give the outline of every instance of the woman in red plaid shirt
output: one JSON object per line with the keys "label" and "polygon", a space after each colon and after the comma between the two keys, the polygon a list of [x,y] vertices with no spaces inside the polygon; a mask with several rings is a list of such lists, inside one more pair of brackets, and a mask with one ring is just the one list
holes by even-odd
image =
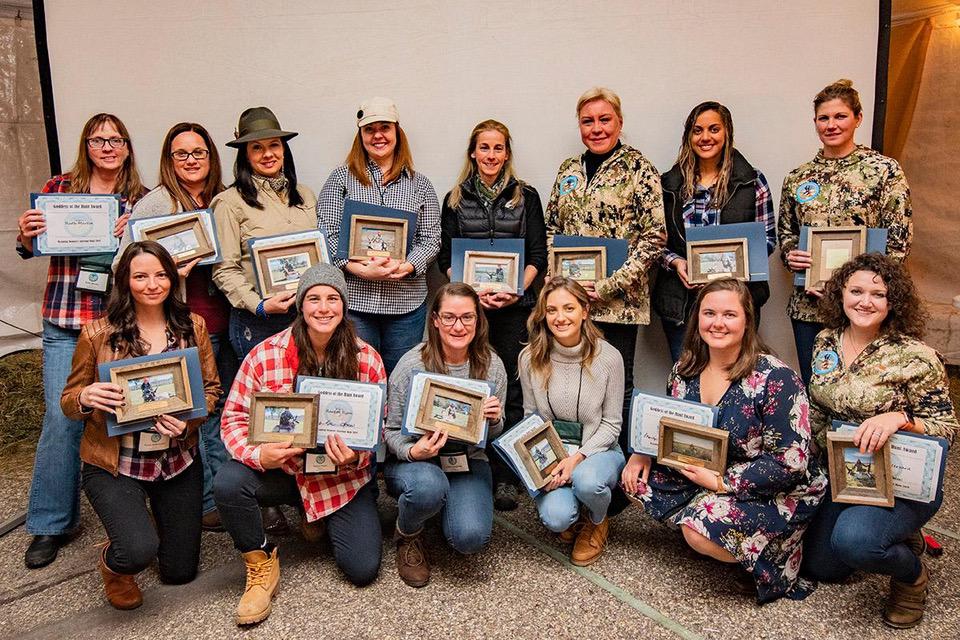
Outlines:
{"label": "woman in red plaid shirt", "polygon": [[325,454],[337,467],[330,473],[304,473],[304,450],[285,443],[272,443],[253,446],[247,443],[251,394],[259,391],[292,392],[297,375],[316,376],[375,383],[386,382],[386,373],[379,353],[357,337],[352,322],[343,315],[349,302],[343,273],[333,265],[320,264],[307,270],[300,279],[296,300],[297,315],[292,326],[255,346],[243,361],[226,402],[221,423],[222,440],[233,458],[222,466],[214,482],[214,495],[222,522],[243,555],[247,570],[246,588],[236,610],[237,625],[252,624],[267,619],[272,609],[271,601],[279,586],[279,564],[276,546],[266,540],[260,515],[260,506],[295,505],[304,512],[303,535],[312,542],[321,536],[320,522],[327,526],[336,564],[353,584],[361,587],[375,580],[380,566],[382,537],[376,506],[376,486],[372,470],[372,453],[350,450],[338,434],[326,437]]}

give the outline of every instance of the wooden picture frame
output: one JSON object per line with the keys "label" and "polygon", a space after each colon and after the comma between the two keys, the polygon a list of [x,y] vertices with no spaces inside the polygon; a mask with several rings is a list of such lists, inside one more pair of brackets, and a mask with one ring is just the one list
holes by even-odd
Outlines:
{"label": "wooden picture frame", "polygon": [[657,459],[659,464],[678,469],[688,465],[703,467],[719,475],[725,473],[729,434],[726,430],[700,426],[689,422],[668,418],[661,418],[659,429],[659,445]]}
{"label": "wooden picture frame", "polygon": [[170,254],[179,266],[196,259],[206,258],[216,254],[213,240],[208,236],[206,226],[200,215],[196,213],[188,217],[178,219],[146,228],[142,230],[142,236],[144,240],[151,240],[160,243]]}
{"label": "wooden picture frame", "polygon": [[836,268],[865,251],[867,239],[867,228],[862,226],[848,226],[844,227],[809,227],[806,246],[811,255],[812,264],[805,272],[805,289],[822,290]]}
{"label": "wooden picture frame", "polygon": [[517,285],[519,274],[519,254],[506,252],[482,251],[467,250],[464,254],[464,281],[477,291],[486,291],[516,293],[518,289]]}
{"label": "wooden picture frame", "polygon": [[251,257],[254,262],[258,288],[264,297],[270,297],[282,292],[296,290],[301,276],[307,269],[324,261],[322,249],[318,246],[321,240],[314,238],[304,238],[261,245],[254,242],[251,246]]}
{"label": "wooden picture frame", "polygon": [[366,260],[372,257],[386,257],[402,261],[406,259],[408,220],[389,217],[369,215],[353,215],[350,220],[349,236],[350,242],[349,260]]}
{"label": "wooden picture frame", "polygon": [[260,391],[253,394],[250,400],[247,443],[252,445],[268,443],[289,442],[291,446],[311,449],[317,447],[317,417],[318,413],[317,396],[310,394],[264,392]]}
{"label": "wooden picture frame", "polygon": [[122,387],[125,405],[116,409],[116,421],[119,425],[167,414],[190,410],[194,405],[187,360],[184,355],[110,368],[110,382]]}
{"label": "wooden picture frame", "polygon": [[746,238],[687,241],[686,246],[688,266],[688,280],[690,284],[705,284],[719,278],[733,278],[743,281],[750,281],[750,271],[748,242]]}
{"label": "wooden picture frame", "polygon": [[860,454],[859,447],[853,444],[854,433],[830,431],[827,434],[827,453],[831,494],[834,502],[889,507],[893,506],[895,501],[894,494],[892,464],[889,438],[882,448],[871,454]]}
{"label": "wooden picture frame", "polygon": [[426,379],[417,411],[416,424],[417,428],[427,431],[439,431],[446,432],[450,438],[477,445],[485,438],[485,419],[483,411],[484,394],[433,379]]}
{"label": "wooden picture frame", "polygon": [[606,277],[606,246],[576,247],[555,247],[550,248],[550,271],[552,275],[566,277],[579,282],[593,282]]}
{"label": "wooden picture frame", "polygon": [[541,489],[549,482],[551,474],[561,460],[568,457],[568,453],[551,421],[548,421],[513,444],[515,449],[531,479],[536,489]]}

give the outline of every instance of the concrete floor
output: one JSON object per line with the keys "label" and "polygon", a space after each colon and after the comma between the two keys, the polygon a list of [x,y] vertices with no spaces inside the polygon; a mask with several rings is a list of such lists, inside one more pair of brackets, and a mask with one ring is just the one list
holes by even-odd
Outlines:
{"label": "concrete floor", "polygon": [[[204,533],[200,575],[192,584],[176,587],[161,586],[152,568],[139,576],[146,604],[133,612],[119,612],[106,605],[96,568],[96,543],[104,538],[98,520],[83,501],[83,535],[63,550],[55,564],[35,572],[24,569],[21,558],[29,539],[22,527],[0,539],[0,638],[178,638],[507,638],[782,639],[960,639],[960,570],[955,559],[960,556],[960,473],[954,460],[949,463],[945,505],[931,523],[946,552],[941,558],[925,557],[932,574],[932,594],[924,622],[917,629],[897,632],[883,626],[879,617],[888,582],[879,576],[860,576],[847,585],[822,585],[804,602],[782,600],[760,607],[728,586],[729,569],[688,552],[678,534],[631,510],[613,521],[607,553],[588,570],[574,567],[565,561],[565,551],[538,522],[532,503],[525,499],[517,512],[498,514],[490,547],[480,555],[463,559],[447,549],[435,527],[427,537],[434,572],[430,586],[417,590],[406,587],[396,575],[393,544],[386,541],[380,578],[368,588],[355,589],[339,576],[326,545],[310,546],[296,533],[279,539],[283,579],[270,619],[256,627],[242,631],[233,624],[233,609],[243,589],[243,565],[226,534]],[[0,521],[24,506],[29,486],[29,468],[4,464],[0,466]],[[392,499],[381,496],[381,516],[387,531],[397,511]]]}

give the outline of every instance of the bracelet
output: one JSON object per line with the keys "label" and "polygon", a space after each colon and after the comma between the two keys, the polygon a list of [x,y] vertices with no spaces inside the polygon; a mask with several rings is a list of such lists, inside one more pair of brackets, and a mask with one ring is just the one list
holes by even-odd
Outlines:
{"label": "bracelet", "polygon": [[266,318],[268,314],[266,313],[264,305],[266,301],[261,300],[256,308],[255,315],[259,317]]}

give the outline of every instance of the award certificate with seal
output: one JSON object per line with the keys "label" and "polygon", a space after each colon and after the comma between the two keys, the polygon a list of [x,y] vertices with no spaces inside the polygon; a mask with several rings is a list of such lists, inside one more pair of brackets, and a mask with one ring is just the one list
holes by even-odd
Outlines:
{"label": "award certificate with seal", "polygon": [[34,255],[58,255],[75,256],[116,252],[119,246],[119,240],[113,233],[120,209],[120,197],[115,195],[55,193],[45,194],[33,193],[31,197],[31,207],[43,212],[47,229],[34,239],[33,249]]}

